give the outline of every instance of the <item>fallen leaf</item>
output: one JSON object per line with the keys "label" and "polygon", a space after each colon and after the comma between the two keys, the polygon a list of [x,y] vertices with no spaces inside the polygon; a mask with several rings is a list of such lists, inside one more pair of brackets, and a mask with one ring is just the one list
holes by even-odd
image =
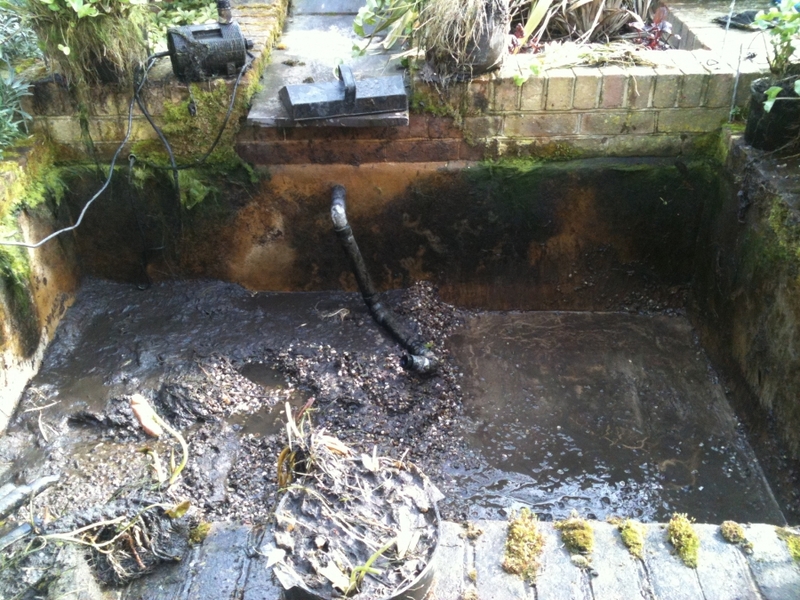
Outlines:
{"label": "fallen leaf", "polygon": [[171,508],[165,511],[166,516],[173,519],[179,518],[186,514],[191,506],[191,502],[188,500],[184,500]]}

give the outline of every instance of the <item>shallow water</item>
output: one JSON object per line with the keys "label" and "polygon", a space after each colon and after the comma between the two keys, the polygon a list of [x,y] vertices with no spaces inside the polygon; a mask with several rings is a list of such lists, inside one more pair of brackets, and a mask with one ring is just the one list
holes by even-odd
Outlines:
{"label": "shallow water", "polygon": [[668,520],[673,512],[686,512],[703,523],[725,520],[783,523],[783,517],[729,405],[725,393],[700,346],[695,342],[688,320],[681,316],[647,316],[619,313],[487,313],[476,315],[450,342],[455,358],[464,365],[465,408],[470,422],[467,438],[477,458],[450,465],[450,476],[470,495],[472,517],[495,517],[521,505],[529,505],[546,518],[562,518],[573,509],[597,519],[616,514],[651,520]]}
{"label": "shallow water", "polygon": [[[408,406],[373,406],[367,396],[350,394],[361,385],[357,371],[351,372],[347,401],[329,400],[317,405],[318,419],[353,444],[401,455],[411,442],[429,474],[447,495],[442,508],[445,517],[501,517],[517,506],[529,505],[545,519],[566,517],[573,509],[587,516],[627,515],[649,520],[666,520],[677,510],[704,522],[724,520],[783,523],[783,518],[729,406],[724,392],[684,317],[602,313],[476,313],[448,340],[464,393],[464,410],[450,413],[426,401],[426,396],[453,389],[452,382],[434,380],[419,388],[412,375],[399,374],[399,349],[370,319],[358,294],[330,293],[253,294],[235,285],[205,281],[168,282],[146,291],[111,282],[89,281],[64,319],[10,431],[12,435],[49,433],[49,446],[40,440],[36,455],[19,456],[16,465],[0,463],[0,480],[29,478],[64,467],[71,482],[62,509],[81,502],[96,502],[127,478],[128,459],[142,444],[141,432],[109,433],[65,418],[82,412],[103,413],[110,399],[137,392],[158,396],[166,382],[191,376],[194,385],[207,357],[224,357],[241,370],[235,376],[255,384],[281,401],[254,400],[258,409],[232,413],[223,425],[205,426],[193,445],[206,454],[197,456],[197,469],[211,472],[212,497],[224,497],[230,484],[239,488],[227,506],[249,501],[253,515],[267,514],[275,491],[273,471],[285,400],[298,409],[313,393],[289,382],[289,376],[263,361],[267,349],[329,347],[334,356],[359,355],[360,364],[387,371],[368,385],[395,386],[412,397]],[[335,391],[340,360],[313,353],[313,360],[326,360],[324,373]],[[239,459],[243,447],[263,447],[262,458]],[[250,481],[231,481],[229,473],[253,475]],[[272,440],[269,447],[245,441],[245,437]],[[226,503],[213,509],[224,516]]]}

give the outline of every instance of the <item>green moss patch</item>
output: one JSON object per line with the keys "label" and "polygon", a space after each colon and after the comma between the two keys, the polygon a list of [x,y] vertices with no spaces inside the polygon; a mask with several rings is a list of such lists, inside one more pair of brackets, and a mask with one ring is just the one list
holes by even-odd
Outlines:
{"label": "green moss patch", "polygon": [[189,539],[192,544],[201,544],[206,538],[210,532],[211,524],[205,521],[200,521],[195,527],[191,529]]}
{"label": "green moss patch", "polygon": [[729,543],[740,546],[743,551],[747,553],[752,553],[752,542],[748,541],[745,535],[744,528],[739,524],[737,522],[728,520],[723,522],[720,526],[720,535]]}
{"label": "green moss patch", "polygon": [[794,561],[800,562],[800,533],[788,528],[777,528],[776,532],[779,538],[785,542]]}
{"label": "green moss patch", "polygon": [[540,559],[544,545],[544,537],[538,527],[538,520],[535,514],[531,513],[529,509],[523,508],[518,515],[510,520],[505,549],[505,554],[502,566],[504,570],[510,573],[520,575],[524,580],[534,581],[540,564]]}
{"label": "green moss patch", "polygon": [[594,537],[593,530],[589,522],[573,513],[571,517],[565,520],[556,522],[553,526],[560,531],[562,540],[570,553],[587,555],[592,553],[594,546]]}
{"label": "green moss patch", "polygon": [[694,519],[690,520],[686,514],[682,513],[675,513],[669,522],[667,530],[669,540],[686,566],[693,568],[697,568],[698,556],[698,552],[700,545],[700,539],[692,524]]}
{"label": "green moss patch", "polygon": [[641,559],[643,556],[645,533],[645,528],[643,524],[637,521],[629,519],[618,519],[611,519],[610,522],[616,526],[619,532],[622,541],[632,556]]}
{"label": "green moss patch", "polygon": [[726,541],[732,544],[739,544],[745,541],[745,537],[744,528],[739,524],[734,521],[727,520],[720,525],[720,534]]}

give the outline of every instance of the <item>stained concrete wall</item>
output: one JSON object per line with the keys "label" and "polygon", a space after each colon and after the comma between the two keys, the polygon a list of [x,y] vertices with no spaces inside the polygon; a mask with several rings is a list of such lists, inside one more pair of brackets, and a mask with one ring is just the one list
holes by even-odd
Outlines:
{"label": "stained concrete wall", "polygon": [[[664,159],[590,160],[548,164],[462,165],[456,170],[441,163],[285,166],[273,169],[257,186],[232,186],[220,180],[220,194],[189,211],[178,211],[170,187],[135,190],[118,183],[113,194],[92,208],[75,240],[88,274],[143,283],[142,257],[150,277],[201,276],[233,281],[255,290],[295,290],[356,289],[352,272],[333,232],[329,213],[332,186],[338,182],[347,188],[350,219],[377,285],[383,289],[406,286],[419,279],[437,282],[445,298],[460,305],[505,309],[556,309],[595,310],[681,307],[691,278],[694,242],[705,191],[714,175],[706,163],[678,163]],[[77,212],[94,182],[73,182],[67,204]]]}
{"label": "stained concrete wall", "polygon": [[[4,430],[20,396],[29,379],[37,372],[48,343],[52,338],[63,314],[72,302],[79,283],[77,261],[71,237],[67,236],[36,249],[21,250],[22,258],[27,261],[29,273],[20,281],[15,281],[5,270],[0,281],[0,433]],[[4,220],[15,222],[16,239],[30,243],[42,239],[64,223],[66,216],[60,208],[45,204],[32,211],[21,211],[14,217],[6,216]],[[19,170],[5,170],[6,175],[0,183],[0,199],[6,200],[5,196],[12,190]]]}
{"label": "stained concrete wall", "polygon": [[706,347],[712,351],[717,362],[728,366],[730,372],[741,379],[747,392],[756,397],[774,425],[790,445],[795,457],[800,457],[800,195],[798,191],[798,161],[768,158],[742,144],[733,147],[728,159],[729,177],[721,182],[722,193],[708,198],[698,241],[698,253],[693,300]]}

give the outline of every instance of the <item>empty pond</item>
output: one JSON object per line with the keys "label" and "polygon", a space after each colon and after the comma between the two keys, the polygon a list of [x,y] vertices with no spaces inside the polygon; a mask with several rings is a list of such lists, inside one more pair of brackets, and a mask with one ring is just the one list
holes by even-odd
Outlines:
{"label": "empty pond", "polygon": [[[268,520],[278,492],[276,460],[285,445],[285,410],[311,405],[313,423],[363,452],[379,452],[416,461],[443,491],[445,518],[503,517],[518,506],[530,506],[546,519],[564,518],[573,510],[599,519],[613,514],[660,521],[679,511],[702,521],[734,520],[779,523],[796,508],[789,496],[771,493],[776,469],[762,468],[747,439],[774,438],[772,430],[741,425],[729,402],[735,398],[698,341],[700,332],[721,330],[719,323],[705,317],[704,306],[723,315],[718,274],[725,270],[724,228],[738,227],[736,198],[708,165],[651,159],[630,161],[587,161],[550,165],[489,165],[458,171],[423,168],[388,179],[388,171],[344,170],[322,176],[312,168],[284,173],[278,168],[255,196],[187,215],[186,235],[165,231],[175,242],[145,265],[150,273],[202,274],[284,292],[259,292],[214,280],[169,280],[141,290],[141,263],[126,215],[93,213],[75,241],[87,272],[97,277],[86,280],[0,443],[0,484],[61,472],[61,481],[34,502],[33,509],[59,516],[103,502],[133,483],[152,476],[152,455],[170,456],[169,442],[147,439],[130,410],[130,395],[142,394],[187,438],[191,455],[176,492],[192,501],[204,519]],[[355,289],[352,273],[329,223],[330,178],[348,184],[351,223],[377,284],[389,290],[383,299],[443,357],[440,370],[428,376],[402,370],[398,345],[373,322],[358,293],[329,290]],[[130,193],[142,211],[159,212],[159,196]],[[123,273],[128,282],[109,282],[111,273]]]}

